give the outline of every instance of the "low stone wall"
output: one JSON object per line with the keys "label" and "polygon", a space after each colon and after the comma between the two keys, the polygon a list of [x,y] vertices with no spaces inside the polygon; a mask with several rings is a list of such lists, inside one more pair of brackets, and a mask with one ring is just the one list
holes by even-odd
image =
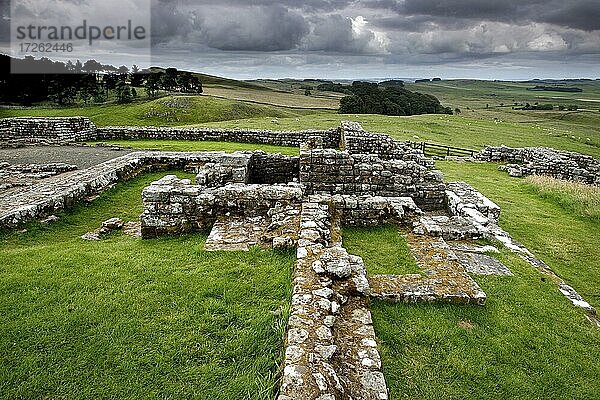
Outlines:
{"label": "low stone wall", "polygon": [[296,264],[294,268],[291,313],[286,334],[284,367],[278,400],[307,399],[340,399],[344,398],[386,400],[389,396],[384,376],[381,370],[381,361],[368,304],[368,298],[370,291],[362,258],[348,254],[339,242],[341,238],[339,222],[329,204],[305,202],[302,206]]}
{"label": "low stone wall", "polygon": [[383,160],[377,156],[364,154],[351,154],[346,151],[339,151],[331,149],[313,148],[313,142],[301,147],[300,154],[300,180],[304,184],[308,194],[346,194],[391,197],[411,197],[423,210],[430,210],[441,209],[445,207],[446,197],[442,174],[438,171],[432,170],[414,161],[394,160]]}
{"label": "low stone wall", "polygon": [[279,203],[279,206],[289,204],[300,204],[302,197],[302,189],[299,184],[279,185],[264,185],[231,183],[221,187],[209,188],[193,184],[188,180],[179,179],[175,176],[169,175],[145,188],[142,194],[142,199],[144,206],[144,211],[141,217],[141,232],[143,238],[152,238],[164,235],[177,235],[183,233],[204,230],[211,227],[219,216],[230,214],[241,216],[250,216],[265,215]]}
{"label": "low stone wall", "polygon": [[340,134],[338,129],[322,130],[290,131],[280,131],[236,129],[192,128],[182,128],[176,127],[172,128],[154,127],[102,127],[97,129],[97,140],[130,140],[135,139],[213,141],[238,142],[298,147],[310,137],[316,136],[322,138],[325,146],[338,149],[340,141]]}
{"label": "low stone wall", "polygon": [[422,213],[421,210],[410,197],[392,197],[370,196],[340,195],[311,195],[307,197],[307,201],[314,203],[323,204],[331,206],[339,216],[341,223],[346,226],[375,226],[385,224],[396,224],[400,225]]}
{"label": "low stone wall", "polygon": [[18,147],[28,145],[59,145],[96,139],[96,127],[88,118],[80,117],[64,117],[62,118],[12,118],[0,119],[0,147]]}
{"label": "low stone wall", "polygon": [[505,162],[512,163],[505,168],[511,176],[546,175],[559,179],[584,182],[590,184],[600,185],[600,161],[590,156],[574,152],[562,151],[542,147],[512,148],[504,146],[498,147],[487,147],[475,156],[476,159],[489,162]]}
{"label": "low stone wall", "polygon": [[120,181],[124,181],[145,172],[156,170],[184,170],[189,164],[218,163],[223,164],[234,163],[248,159],[248,154],[238,153],[229,154],[222,152],[188,153],[182,152],[134,152],[84,170],[80,170],[52,177],[32,186],[25,191],[0,196],[0,229],[14,227],[31,220],[38,219],[70,207],[87,197],[101,193]]}
{"label": "low stone wall", "polygon": [[451,182],[447,184],[448,210],[452,216],[461,216],[469,218],[481,225],[497,224],[499,220],[501,210],[499,206],[483,195],[465,182]]}
{"label": "low stone wall", "polygon": [[0,119],[0,147],[16,147],[26,145],[60,145],[93,140],[130,140],[134,139],[169,140],[220,141],[265,144],[269,145],[298,147],[310,137],[320,137],[323,141],[324,145],[331,148],[338,148],[341,140],[340,129],[293,131],[282,131],[239,129],[196,128],[178,127],[96,127],[87,117],[34,118],[25,117],[21,118],[10,118]]}

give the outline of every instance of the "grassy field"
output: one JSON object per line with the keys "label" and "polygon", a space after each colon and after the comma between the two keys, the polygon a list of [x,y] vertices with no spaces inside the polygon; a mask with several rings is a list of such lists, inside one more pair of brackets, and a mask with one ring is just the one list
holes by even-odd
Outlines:
{"label": "grassy field", "polygon": [[85,242],[78,236],[98,227],[103,220],[116,216],[135,221],[141,212],[140,189],[165,174],[153,173],[117,186],[91,205],[78,207],[50,226],[31,224],[26,232],[0,233],[0,397],[6,399],[29,398],[93,399],[104,398],[132,399],[149,398],[178,399],[273,399],[276,386],[276,372],[280,364],[283,336],[288,316],[290,296],[290,273],[295,254],[253,250],[247,253],[210,253],[203,251],[205,233],[143,241],[116,233],[99,242]]}
{"label": "grassy field", "polygon": [[101,143],[137,149],[167,151],[224,151],[229,153],[237,151],[252,150],[262,150],[266,152],[279,153],[287,155],[299,155],[299,148],[248,143],[226,142],[202,141],[168,140],[112,140],[103,142],[88,142],[87,145],[93,145]]}
{"label": "grassy field", "polygon": [[[378,301],[372,303],[373,318],[383,358],[383,369],[394,399],[531,399],[535,398],[570,399],[597,399],[597,378],[600,373],[600,331],[587,322],[582,311],[572,306],[549,280],[514,254],[501,247],[499,259],[514,272],[514,277],[473,276],[489,297],[485,307],[442,305],[416,305],[394,304]],[[540,196],[532,184],[523,179],[512,178],[492,164],[437,163],[449,180],[459,179],[469,182],[502,207],[501,226],[515,236],[596,307],[600,306],[599,278],[600,262],[600,222],[579,214],[550,196]],[[395,249],[390,238],[399,234],[390,227],[344,230],[344,243],[351,252],[364,256],[370,273],[391,273],[398,269],[390,259],[390,253],[405,253],[405,244],[399,239]]]}
{"label": "grassy field", "polygon": [[[595,81],[568,84],[584,88],[582,93],[542,92],[528,91],[535,84],[527,83],[458,80],[413,84],[407,84],[407,88],[435,95],[446,105],[463,110],[460,115],[426,115],[407,117],[396,117],[373,115],[339,115],[335,113],[340,93],[314,91],[313,95],[305,97],[300,87],[306,83],[297,81],[268,81],[246,82],[202,75],[207,95],[201,96],[187,96],[175,95],[146,102],[141,101],[133,104],[64,108],[0,109],[0,117],[21,116],[68,116],[81,115],[89,117],[98,125],[150,125],[163,126],[196,125],[212,127],[236,127],[292,130],[336,127],[341,120],[354,120],[362,123],[366,130],[387,133],[401,140],[425,141],[480,150],[486,145],[531,146],[545,146],[585,153],[600,157],[600,83]],[[514,111],[514,103],[527,103],[577,104],[581,111]]]}
{"label": "grassy field", "polygon": [[100,126],[121,125],[134,126],[173,126],[195,124],[217,121],[258,117],[267,117],[271,119],[281,117],[295,117],[315,111],[308,110],[285,108],[251,103],[226,99],[221,99],[208,96],[169,96],[146,102],[140,102],[124,105],[115,104],[102,106],[63,108],[2,109],[0,109],[0,117],[46,116],[50,117],[63,116],[84,116],[89,118],[96,124]]}
{"label": "grassy field", "polygon": [[532,175],[525,178],[527,183],[532,185],[540,196],[550,199],[559,204],[564,208],[573,212],[580,216],[596,220],[600,220],[600,187],[577,182],[572,182],[560,180],[545,176],[538,176]]}
{"label": "grassy field", "polygon": [[246,88],[247,89],[218,86],[204,86],[204,93],[207,95],[242,101],[249,101],[262,104],[277,106],[296,108],[317,109],[327,109],[331,111],[336,111],[339,107],[339,101],[342,96],[336,93],[330,92],[316,92],[312,95],[306,96],[303,91],[298,90],[282,91],[271,90],[269,91]]}
{"label": "grassy field", "polygon": [[500,226],[521,242],[538,257],[547,263],[554,272],[579,291],[582,296],[594,306],[600,308],[600,241],[600,221],[581,215],[552,196],[542,196],[536,187],[524,179],[513,178],[504,172],[497,170],[497,165],[489,163],[483,164],[445,162],[437,161],[437,165],[442,170],[447,181],[460,180],[472,185],[502,208]]}
{"label": "grassy field", "polygon": [[268,118],[255,118],[203,124],[201,126],[229,128],[235,127],[278,130],[321,129],[336,127],[343,120],[358,121],[367,131],[386,133],[400,140],[425,141],[473,149],[480,149],[487,145],[506,145],[515,147],[534,146],[544,146],[584,153],[600,157],[600,124],[588,123],[580,126],[576,124],[568,125],[568,129],[562,129],[560,124],[533,123],[503,122],[462,116],[438,115],[425,115],[406,117],[399,117],[375,115],[348,115],[318,113],[291,118],[280,118],[276,125]]}

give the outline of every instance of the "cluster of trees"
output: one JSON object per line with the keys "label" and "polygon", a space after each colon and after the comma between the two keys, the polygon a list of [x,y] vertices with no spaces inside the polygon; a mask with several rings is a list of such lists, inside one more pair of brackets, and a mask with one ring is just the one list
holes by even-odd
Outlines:
{"label": "cluster of trees", "polygon": [[339,113],[346,114],[377,114],[402,116],[406,115],[429,114],[452,114],[452,108],[442,106],[437,98],[432,95],[409,91],[399,84],[381,86],[381,84],[356,81],[349,88],[352,94],[341,99]]}
{"label": "cluster of trees", "polygon": [[[536,102],[532,105],[528,103],[519,108],[514,109],[521,110],[544,110],[549,111],[554,110],[555,106],[552,104],[540,104]],[[557,105],[558,110],[563,111],[565,110],[570,111],[578,111],[578,105]]]}
{"label": "cluster of trees", "polygon": [[[36,60],[31,57],[23,59],[12,59],[8,56],[0,55],[0,101],[6,103],[14,103],[27,106],[41,102],[50,101],[61,106],[73,104],[77,102],[87,105],[91,103],[102,103],[107,101],[111,94],[118,103],[129,103],[139,96],[139,90],[143,87],[149,97],[157,97],[160,91],[178,91],[186,93],[202,93],[202,84],[196,75],[169,67],[166,71],[140,70],[135,64],[130,70],[127,66],[115,67],[102,64],[94,60],[89,60],[82,64],[80,61],[63,63],[52,61],[46,58]],[[26,74],[11,74],[11,61],[13,67],[22,72],[30,72]]]}
{"label": "cluster of trees", "polygon": [[536,85],[536,86],[532,88],[528,88],[527,90],[534,91],[553,91],[557,92],[578,93],[583,92],[583,89],[576,87],[553,86],[550,86]]}

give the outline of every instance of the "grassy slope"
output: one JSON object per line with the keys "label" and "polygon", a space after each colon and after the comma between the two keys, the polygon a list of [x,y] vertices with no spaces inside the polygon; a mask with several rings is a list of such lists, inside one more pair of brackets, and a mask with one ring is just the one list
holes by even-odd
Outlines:
{"label": "grassy slope", "polygon": [[126,105],[117,105],[95,106],[75,108],[43,108],[0,110],[0,117],[27,116],[86,116],[99,126],[115,125],[160,126],[171,126],[206,123],[212,121],[221,121],[235,119],[240,119],[266,116],[271,119],[275,117],[294,117],[312,111],[282,108],[271,106],[247,103],[231,100],[214,98],[207,96],[169,96],[147,102],[138,102]]}
{"label": "grassy slope", "polygon": [[[299,155],[299,148],[248,143],[226,142],[202,141],[168,140],[111,140],[103,143],[125,147],[129,147],[138,149],[142,149],[166,151],[221,151],[230,152],[249,150],[262,150],[266,152],[279,153],[289,155]],[[92,145],[99,142],[89,142],[88,144]]]}
{"label": "grassy slope", "polygon": [[116,215],[134,221],[141,212],[140,189],[165,173],[146,175],[111,190],[90,206],[80,206],[51,226],[31,225],[26,233],[4,233],[0,235],[0,316],[0,392],[4,398],[67,398],[71,399],[122,398],[272,399],[276,383],[275,372],[278,368],[290,294],[290,272],[294,254],[257,251],[246,253],[207,253],[202,250],[205,235],[199,234],[145,241],[115,234],[100,242],[85,242],[78,236],[99,226],[101,221]]}

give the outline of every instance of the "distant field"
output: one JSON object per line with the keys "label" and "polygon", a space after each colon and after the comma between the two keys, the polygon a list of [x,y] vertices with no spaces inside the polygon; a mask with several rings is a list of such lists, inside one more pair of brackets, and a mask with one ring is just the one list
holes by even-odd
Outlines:
{"label": "distant field", "polygon": [[[406,117],[400,117],[373,115],[344,115],[319,113],[290,118],[279,118],[277,125],[268,118],[257,118],[202,124],[202,126],[217,127],[233,127],[282,130],[294,130],[316,128],[329,128],[338,126],[342,120],[350,120],[360,122],[367,131],[386,133],[400,140],[426,141],[467,148],[480,149],[487,145],[504,145],[516,147],[533,146],[544,146],[584,153],[600,157],[600,117],[590,116],[590,121],[580,125],[556,121],[548,121],[537,123],[500,122],[488,119],[443,115],[425,115]],[[598,118],[599,124],[593,125],[594,118]]]}
{"label": "distant field", "polygon": [[86,116],[99,126],[115,125],[158,126],[171,126],[197,124],[215,121],[261,117],[275,118],[282,117],[294,117],[315,111],[307,110],[286,108],[204,96],[169,96],[146,102],[138,102],[126,105],[114,105],[64,108],[0,109],[0,117],[43,116]]}
{"label": "distant field", "polygon": [[322,109],[327,109],[335,112],[339,107],[339,101],[342,96],[338,94],[330,92],[315,92],[313,95],[307,96],[303,92],[298,90],[292,91],[269,91],[246,88],[235,88],[220,86],[204,86],[204,94],[214,96],[235,100],[247,101],[270,105],[297,108]]}
{"label": "distant field", "polygon": [[[401,140],[425,141],[480,150],[486,145],[531,146],[546,146],[600,156],[600,82],[594,81],[568,84],[584,88],[582,93],[545,92],[527,91],[536,84],[525,83],[455,80],[415,84],[407,84],[407,88],[435,95],[447,106],[461,109],[460,115],[426,115],[406,117],[397,117],[373,115],[338,115],[335,111],[341,97],[339,93],[312,91],[312,96],[305,96],[302,87],[308,85],[316,86],[317,82],[264,80],[247,82],[202,75],[207,95],[199,96],[174,95],[159,99],[127,105],[111,105],[80,108],[45,108],[0,110],[0,117],[17,116],[68,116],[81,115],[89,117],[99,126],[112,125],[168,126],[189,125],[213,127],[233,127],[294,130],[314,128],[329,128],[338,126],[341,120],[354,120],[362,123],[365,129],[389,134]],[[514,103],[536,103],[575,104],[588,111],[521,111],[512,109]]]}

